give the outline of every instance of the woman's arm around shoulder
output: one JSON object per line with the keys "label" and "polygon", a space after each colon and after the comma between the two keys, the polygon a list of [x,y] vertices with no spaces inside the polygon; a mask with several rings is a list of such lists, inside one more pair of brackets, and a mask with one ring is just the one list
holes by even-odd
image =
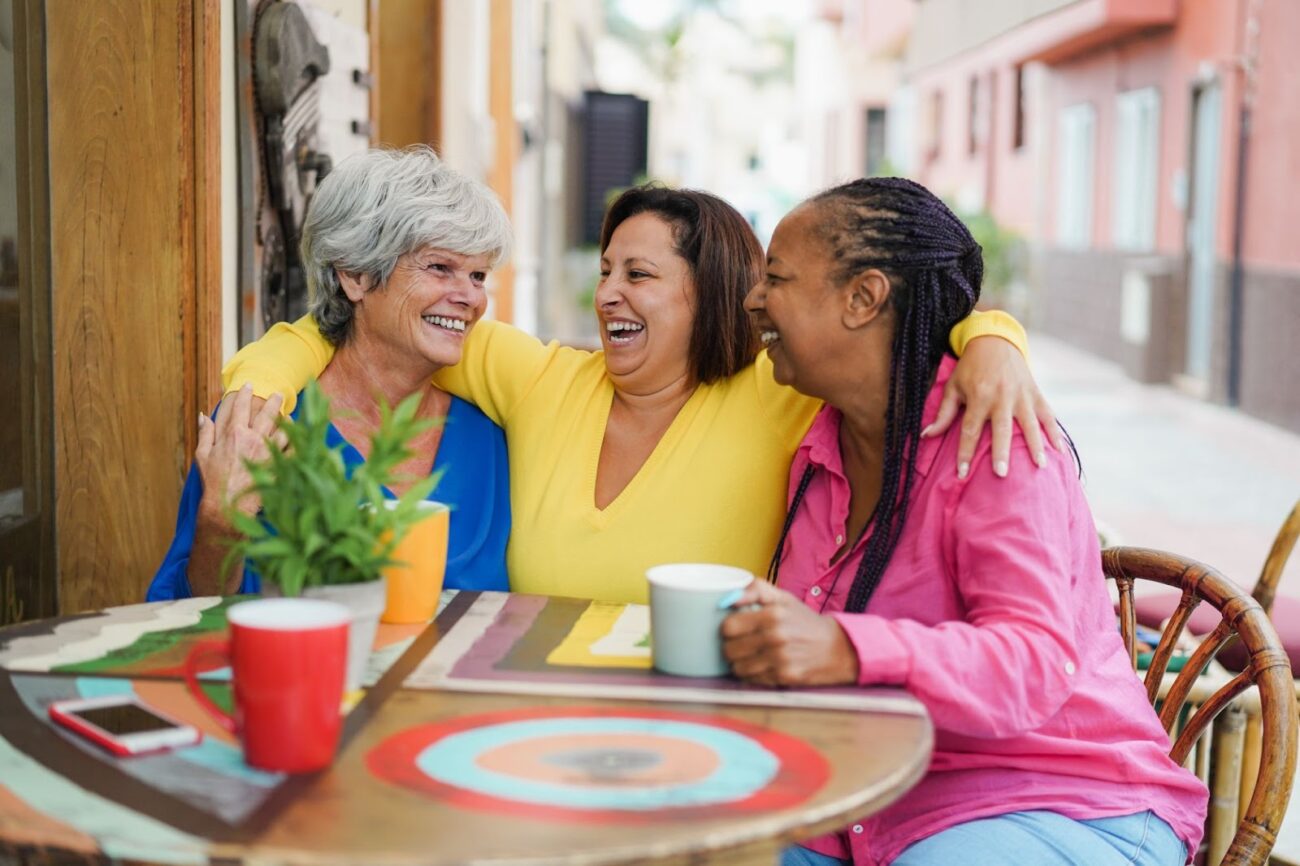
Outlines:
{"label": "woman's arm around shoulder", "polygon": [[1013,420],[1021,429],[1035,464],[1041,468],[1046,460],[1043,430],[1057,451],[1065,449],[1064,440],[1052,410],[1039,390],[1028,367],[1027,337],[1023,328],[1015,318],[1003,311],[973,312],[954,327],[950,334],[951,347],[960,360],[945,387],[942,404],[935,420],[921,435],[931,437],[945,432],[957,416],[959,407],[965,406],[956,466],[959,477],[964,477],[969,470],[976,445],[986,423],[991,425],[994,473],[1004,478],[1010,470],[1010,454]]}
{"label": "woman's arm around shoulder", "polygon": [[334,349],[320,332],[312,316],[304,316],[292,323],[277,323],[258,340],[243,347],[222,369],[223,391],[228,394],[250,383],[256,396],[265,400],[277,392],[284,398],[282,411],[287,414],[293,410],[298,392],[310,381],[318,377],[333,357]]}
{"label": "woman's arm around shoulder", "polygon": [[437,386],[477,406],[495,423],[505,425],[518,406],[540,382],[551,376],[569,377],[582,361],[590,357],[590,353],[560,346],[556,341],[545,345],[537,338],[510,324],[491,320],[477,322],[466,337],[460,363],[438,370],[433,379]]}
{"label": "woman's arm around shoulder", "polygon": [[[466,336],[460,364],[440,370],[433,379],[438,386],[480,407],[495,423],[502,423],[553,359],[564,353],[555,343],[545,347],[539,340],[509,325],[493,321],[479,321]],[[261,338],[240,350],[222,370],[224,392],[229,393],[251,383],[256,397],[266,398],[277,392],[284,396],[284,413],[292,412],[297,393],[311,380],[319,376],[333,357],[334,349],[321,334],[313,318],[305,316],[292,323],[277,323]]]}

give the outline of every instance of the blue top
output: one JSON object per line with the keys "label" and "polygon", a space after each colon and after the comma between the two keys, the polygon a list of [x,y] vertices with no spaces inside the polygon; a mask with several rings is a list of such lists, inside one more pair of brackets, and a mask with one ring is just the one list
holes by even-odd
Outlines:
{"label": "blue top", "polygon": [[[451,506],[447,561],[444,584],[447,589],[508,590],[505,551],[511,524],[507,454],[504,432],[474,405],[452,396],[432,471],[446,470],[430,498]],[[146,598],[147,602],[191,597],[187,572],[203,485],[196,465],[192,465],[182,492],[174,540],[149,587]],[[331,446],[342,445],[342,457],[349,470],[364,461],[360,453],[330,424],[326,438]],[[260,592],[260,578],[250,563],[246,562],[239,594]]]}

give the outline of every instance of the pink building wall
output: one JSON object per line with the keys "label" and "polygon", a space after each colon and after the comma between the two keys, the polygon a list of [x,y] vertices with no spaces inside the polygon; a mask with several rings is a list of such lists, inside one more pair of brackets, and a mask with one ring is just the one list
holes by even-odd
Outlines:
{"label": "pink building wall", "polygon": [[[1112,180],[1115,176],[1116,94],[1145,87],[1156,87],[1160,94],[1160,130],[1155,251],[1175,255],[1184,250],[1185,214],[1175,199],[1173,185],[1178,176],[1187,180],[1190,171],[1193,85],[1202,74],[1213,74],[1222,86],[1216,254],[1220,259],[1230,256],[1233,194],[1235,184],[1237,111],[1239,79],[1235,71],[1234,53],[1238,40],[1237,3],[1184,3],[1175,27],[1134,36],[1052,66],[1050,96],[1044,109],[1054,119],[1064,107],[1086,101],[1095,106],[1097,121],[1096,177],[1099,182],[1094,205],[1093,248],[1111,249]],[[1057,152],[1055,124],[1049,125],[1048,153],[1055,179]],[[1056,190],[1054,182],[1047,190],[1049,215],[1054,223]]]}
{"label": "pink building wall", "polygon": [[1300,149],[1300,4],[1293,0],[1268,0],[1262,3],[1257,101],[1254,117],[1254,130],[1248,154],[1249,162],[1246,196],[1245,259],[1264,267],[1292,269],[1300,265]]}
{"label": "pink building wall", "polygon": [[[938,20],[919,19],[916,32],[928,34],[915,55],[937,58],[909,73],[916,105],[915,174],[936,191],[958,199],[983,198],[998,221],[1018,230],[1029,240],[1033,322],[1037,327],[1117,362],[1143,381],[1170,381],[1300,432],[1300,357],[1293,349],[1300,305],[1300,0],[1076,0],[1005,24],[1002,32],[948,57]],[[1154,241],[1151,251],[1117,249],[1113,239],[1113,204],[1117,174],[1118,94],[1150,86],[1159,92]],[[1089,245],[1084,250],[1056,242],[1061,110],[1084,101],[1094,108],[1092,218]],[[1194,261],[1186,239],[1194,186],[1194,92],[1212,81],[1221,88],[1213,261]],[[1246,19],[1252,9],[1258,14],[1257,85],[1244,194],[1241,272],[1234,270],[1240,115],[1252,42]],[[968,139],[968,88],[971,75],[996,82],[991,131],[971,154]],[[1034,62],[1039,86],[1029,88],[1026,147],[1012,148],[1015,69],[1024,62]],[[927,153],[927,111],[936,90],[944,93],[942,141],[937,154]],[[918,14],[988,15],[976,0],[934,3]],[[1146,294],[1127,291],[1127,274],[1147,273]]]}
{"label": "pink building wall", "polygon": [[[1014,31],[961,56],[918,73],[912,78],[916,100],[916,179],[942,195],[959,198],[964,190],[973,190],[1002,223],[1029,237],[1039,234],[1033,151],[1032,130],[1028,129],[1024,147],[1013,147],[1016,74],[1017,35]],[[972,76],[979,77],[980,94],[988,111],[983,134],[972,154],[969,145],[969,83]],[[941,137],[937,151],[930,150],[932,102],[936,93],[942,93]]]}
{"label": "pink building wall", "polygon": [[858,0],[858,3],[846,3],[846,12],[851,10],[856,18],[852,23],[855,37],[863,52],[869,56],[878,56],[895,52],[904,45],[910,31],[915,14],[915,0]]}
{"label": "pink building wall", "polygon": [[[1155,252],[1178,256],[1184,250],[1185,213],[1175,195],[1175,181],[1189,184],[1193,87],[1202,76],[1214,75],[1222,86],[1216,255],[1222,260],[1230,259],[1237,159],[1238,113],[1243,77],[1238,59],[1245,45],[1244,0],[1181,2],[1173,25],[1129,33],[1049,65],[1045,89],[1026,104],[1026,146],[1013,148],[1016,69],[1022,58],[1033,57],[1070,38],[1069,8],[1013,29],[980,46],[911,75],[916,97],[916,178],[944,195],[976,190],[999,221],[1050,247],[1055,237],[1057,122],[1061,108],[1087,100],[1096,110],[1096,129],[1092,247],[1112,249],[1112,180],[1115,175],[1116,94],[1153,85],[1160,93],[1160,135]],[[1300,32],[1300,1],[1262,0],[1255,130],[1250,146],[1246,201],[1244,257],[1248,263],[1281,268],[1300,268],[1300,244],[1294,241],[1300,208],[1300,65],[1294,57]],[[968,89],[971,75],[980,77],[981,95],[987,108],[990,76],[994,84],[990,121],[973,154],[968,143]],[[929,153],[928,127],[933,93],[943,92],[942,138],[937,154]],[[1045,175],[1036,168],[1041,158],[1049,166]],[[1061,25],[1052,33],[1053,18]]]}

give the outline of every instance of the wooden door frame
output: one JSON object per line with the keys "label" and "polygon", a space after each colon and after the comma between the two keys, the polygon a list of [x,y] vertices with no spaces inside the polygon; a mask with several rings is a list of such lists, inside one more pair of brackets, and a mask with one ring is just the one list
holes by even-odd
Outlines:
{"label": "wooden door frame", "polygon": [[[109,4],[74,4],[46,18],[42,41],[47,175],[48,276],[43,300],[49,304],[51,424],[41,435],[52,447],[54,539],[59,608],[65,613],[142,600],[150,577],[166,551],[184,478],[193,456],[198,416],[216,401],[221,347],[220,0],[139,0],[120,9]],[[92,86],[103,94],[88,102]]]}
{"label": "wooden door frame", "polygon": [[23,576],[30,588],[25,597],[35,601],[34,610],[16,602],[17,576],[7,577],[0,620],[42,618],[57,614],[57,563],[54,529],[54,494],[52,344],[48,135],[45,66],[45,0],[13,0],[14,29],[17,189],[20,331],[20,377],[22,391],[23,467],[24,513],[36,521],[37,552],[35,573]]}
{"label": "wooden door frame", "polygon": [[[68,438],[60,423],[56,401],[55,236],[52,166],[63,153],[50,135],[50,33],[46,0],[13,0],[19,286],[19,363],[23,514],[7,531],[5,561],[0,563],[0,622],[56,615],[61,604],[78,605],[78,598],[65,596],[59,551],[62,543],[58,513],[60,455],[56,444]],[[221,350],[221,273],[220,32],[221,0],[185,0],[175,15],[182,41],[177,64],[152,71],[163,79],[180,80],[185,102],[177,169],[185,192],[176,242],[185,286],[178,306],[181,372],[175,404],[182,417],[157,420],[164,425],[178,423],[176,447],[185,449],[186,465],[195,445],[197,412],[206,410],[218,399]],[[144,591],[134,574],[116,585],[107,601],[118,603],[138,600]],[[158,499],[146,507],[171,510],[175,505],[169,483],[152,488]],[[129,81],[115,94],[126,103],[137,95]],[[121,574],[120,563],[104,562],[105,574]],[[81,483],[73,472],[62,479],[65,486]],[[161,558],[163,550],[142,552],[142,559]],[[114,363],[114,358],[91,358],[83,362]],[[63,365],[84,361],[64,356]],[[174,492],[179,495],[181,477],[176,477]]]}
{"label": "wooden door frame", "polygon": [[[194,4],[193,25],[193,58],[194,108],[193,112],[194,180],[194,237],[195,291],[191,298],[194,306],[185,317],[188,365],[185,408],[186,418],[196,418],[199,412],[209,413],[221,396],[220,373],[222,358],[222,284],[221,79],[221,0],[191,0]],[[187,426],[186,451],[192,456],[196,445],[197,425]]]}

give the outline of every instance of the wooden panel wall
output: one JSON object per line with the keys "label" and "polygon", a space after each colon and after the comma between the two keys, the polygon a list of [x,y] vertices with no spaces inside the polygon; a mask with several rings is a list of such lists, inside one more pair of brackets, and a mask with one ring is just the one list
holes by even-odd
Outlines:
{"label": "wooden panel wall", "polygon": [[[190,371],[187,375],[187,388],[193,388],[194,412],[211,410],[221,397],[220,369],[222,362],[222,232],[221,131],[221,0],[194,0],[193,32],[194,60],[193,78],[194,122],[193,130],[194,182],[193,228],[195,245],[195,283],[193,315],[186,317],[185,332],[189,342],[186,355]],[[192,456],[197,432],[196,425],[187,424],[186,453]]]}
{"label": "wooden panel wall", "polygon": [[438,148],[441,130],[439,93],[441,85],[440,53],[437,48],[441,35],[440,0],[379,0],[377,15],[371,17],[371,38],[377,46],[376,61],[371,67],[378,84],[377,107],[374,118],[376,143],[398,147],[422,143]]}
{"label": "wooden panel wall", "polygon": [[195,102],[214,98],[215,57],[209,45],[219,43],[215,0],[97,0],[93,3],[59,2],[47,17],[51,214],[51,279],[53,299],[56,526],[61,611],[70,612],[140,599],[172,536],[176,503],[188,463],[197,412],[209,399],[220,343],[210,323],[219,321],[219,210],[213,138],[219,136],[217,106]]}

